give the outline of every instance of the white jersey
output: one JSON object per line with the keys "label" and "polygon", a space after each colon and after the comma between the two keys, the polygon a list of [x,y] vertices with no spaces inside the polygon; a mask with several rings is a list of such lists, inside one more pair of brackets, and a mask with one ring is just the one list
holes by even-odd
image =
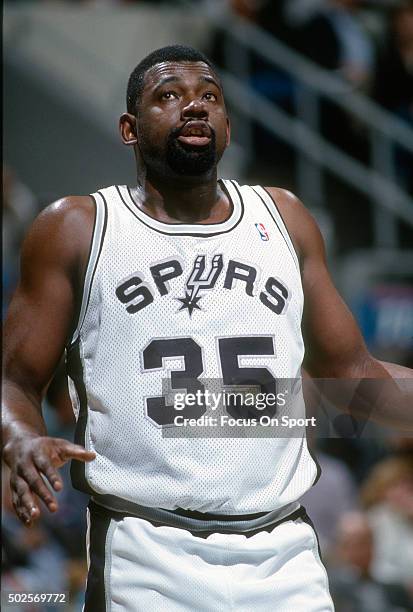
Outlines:
{"label": "white jersey", "polygon": [[[282,413],[301,417],[305,416],[299,376],[304,350],[301,329],[303,298],[298,258],[276,205],[264,188],[245,186],[226,180],[220,183],[233,206],[228,220],[212,224],[175,224],[160,222],[147,215],[139,206],[139,190],[115,185],[95,193],[96,217],[78,326],[68,350],[69,387],[77,419],[76,441],[97,454],[91,463],[73,462],[72,473],[74,486],[92,494],[97,501],[118,509],[132,504],[169,509],[181,508],[210,513],[243,514],[271,511],[297,500],[314,482],[318,470],[307,449],[304,429],[299,436],[261,434],[254,424],[266,415],[267,423]],[[239,409],[225,405],[225,395],[215,410],[211,394],[206,400],[206,389],[220,387],[225,391],[251,387],[277,398],[275,407],[251,408],[239,428],[230,426]],[[293,403],[283,394],[281,380],[299,379],[290,394]]]}

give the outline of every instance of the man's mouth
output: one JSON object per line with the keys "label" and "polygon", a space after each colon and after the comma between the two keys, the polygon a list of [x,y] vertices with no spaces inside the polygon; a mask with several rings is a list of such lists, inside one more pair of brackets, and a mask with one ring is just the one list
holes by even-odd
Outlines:
{"label": "man's mouth", "polygon": [[208,145],[211,140],[211,130],[207,123],[203,121],[190,121],[181,129],[177,138],[179,142],[186,146],[193,147],[203,147]]}

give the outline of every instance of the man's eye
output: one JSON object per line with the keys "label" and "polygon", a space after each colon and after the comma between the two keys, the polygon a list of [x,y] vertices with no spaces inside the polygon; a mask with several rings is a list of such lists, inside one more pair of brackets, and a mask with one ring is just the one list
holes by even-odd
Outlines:
{"label": "man's eye", "polygon": [[211,92],[207,92],[204,94],[204,98],[209,101],[216,101],[217,97],[216,95]]}
{"label": "man's eye", "polygon": [[172,91],[167,91],[162,94],[162,99],[169,100],[173,98],[176,98],[177,96],[176,92]]}

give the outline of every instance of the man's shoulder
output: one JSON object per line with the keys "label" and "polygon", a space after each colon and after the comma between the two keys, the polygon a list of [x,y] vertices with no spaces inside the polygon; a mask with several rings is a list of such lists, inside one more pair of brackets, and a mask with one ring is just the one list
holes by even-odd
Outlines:
{"label": "man's shoulder", "polygon": [[308,248],[311,243],[319,240],[319,228],[314,218],[308,209],[296,195],[287,189],[271,186],[263,187],[272,198],[286,226],[298,254],[300,258],[308,252]]}
{"label": "man's shoulder", "polygon": [[286,189],[280,187],[272,186],[265,186],[264,188],[269,194],[279,209],[281,214],[286,214],[290,216],[300,214],[305,207],[298,197],[292,192]]}
{"label": "man's shoulder", "polygon": [[79,231],[83,231],[90,226],[93,227],[95,215],[95,206],[93,198],[89,195],[85,196],[70,195],[61,198],[51,203],[43,208],[33,224],[35,228],[49,230],[56,232],[67,234]]}
{"label": "man's shoulder", "polygon": [[300,199],[292,192],[286,189],[280,187],[274,186],[255,185],[251,184],[245,185],[239,184],[240,188],[251,188],[253,189],[258,187],[265,190],[270,196],[281,213],[285,213],[289,215],[300,214],[305,208]]}
{"label": "man's shoulder", "polygon": [[39,216],[46,216],[56,218],[62,218],[70,216],[83,215],[91,215],[94,211],[94,200],[92,196],[88,195],[69,195],[58,199],[46,206],[41,212]]}
{"label": "man's shoulder", "polygon": [[95,191],[87,195],[69,195],[61,198],[52,203],[44,209],[63,215],[72,213],[76,214],[76,213],[89,215],[95,212],[96,205],[96,201],[100,201],[101,198],[106,199],[114,194],[117,195],[122,190],[129,189],[127,185],[105,185],[107,186],[96,188]]}
{"label": "man's shoulder", "polygon": [[95,207],[93,199],[89,196],[75,196],[71,195],[56,200],[42,209],[27,232],[23,246],[23,255],[28,253],[49,259],[53,257],[63,260],[76,258],[88,252],[93,231],[95,216]]}

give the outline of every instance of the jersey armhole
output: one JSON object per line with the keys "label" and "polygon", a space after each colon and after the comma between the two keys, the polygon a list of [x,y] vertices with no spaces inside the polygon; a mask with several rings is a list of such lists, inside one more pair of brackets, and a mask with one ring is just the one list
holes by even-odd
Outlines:
{"label": "jersey armhole", "polygon": [[90,298],[92,284],[99,259],[102,249],[107,223],[107,205],[102,193],[98,192],[94,194],[90,194],[95,204],[95,217],[91,243],[90,248],[89,255],[84,277],[82,296],[81,304],[76,328],[68,345],[68,350],[78,339],[86,314]]}
{"label": "jersey armhole", "polygon": [[278,228],[286,243],[298,270],[300,273],[300,259],[291,237],[291,236],[279,209],[272,195],[263,187],[257,185],[252,188],[254,190],[263,202]]}

